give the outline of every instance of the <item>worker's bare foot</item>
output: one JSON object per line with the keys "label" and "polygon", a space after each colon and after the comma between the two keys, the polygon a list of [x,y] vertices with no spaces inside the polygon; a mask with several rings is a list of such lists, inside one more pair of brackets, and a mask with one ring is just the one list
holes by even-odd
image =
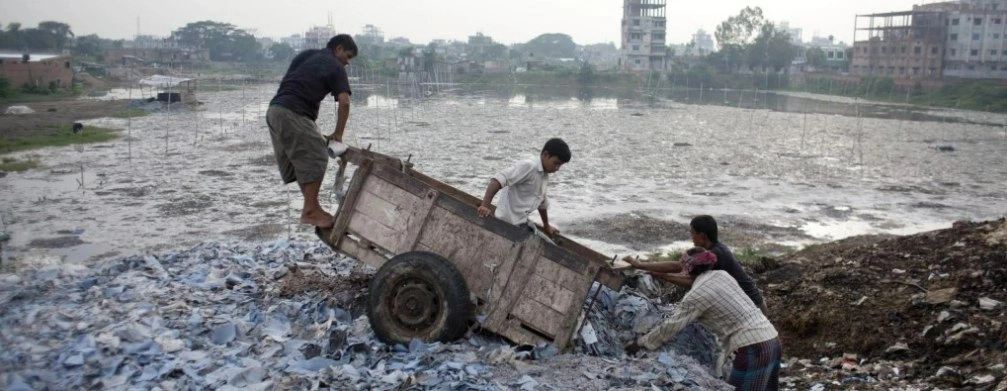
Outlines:
{"label": "worker's bare foot", "polygon": [[308,224],[321,228],[331,228],[334,224],[334,217],[323,210],[319,210],[317,211],[307,212],[302,214],[301,219],[301,223]]}

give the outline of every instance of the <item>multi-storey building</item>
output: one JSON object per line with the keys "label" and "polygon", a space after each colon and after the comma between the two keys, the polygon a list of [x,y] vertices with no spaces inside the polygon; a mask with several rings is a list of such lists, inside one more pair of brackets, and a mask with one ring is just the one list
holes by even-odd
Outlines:
{"label": "multi-storey building", "polygon": [[1007,78],[1007,0],[958,0],[949,2],[933,3],[914,7],[912,11],[895,12],[857,16],[855,26],[856,32],[851,70],[854,75],[886,76],[900,78],[932,78],[949,77],[972,78]]}
{"label": "multi-storey building", "polygon": [[666,0],[624,0],[624,10],[621,30],[622,34],[621,59],[623,69],[635,71],[665,70],[668,62],[668,50],[666,44],[667,21],[666,16]]}
{"label": "multi-storey building", "polygon": [[716,51],[716,49],[713,37],[703,29],[699,29],[693,36],[692,41],[695,45],[694,47],[696,51],[701,57],[712,53]]}
{"label": "multi-storey building", "polygon": [[305,45],[305,41],[304,37],[299,34],[295,34],[290,36],[279,39],[281,43],[284,43],[290,46],[297,51],[304,49]]}
{"label": "multi-storey building", "polygon": [[1007,78],[1007,0],[969,0],[949,7],[946,12],[947,36],[944,76],[967,78]]}
{"label": "multi-storey building", "polygon": [[304,49],[315,49],[324,48],[332,37],[336,35],[334,27],[331,24],[326,26],[317,26],[313,27],[306,32],[304,38]]}

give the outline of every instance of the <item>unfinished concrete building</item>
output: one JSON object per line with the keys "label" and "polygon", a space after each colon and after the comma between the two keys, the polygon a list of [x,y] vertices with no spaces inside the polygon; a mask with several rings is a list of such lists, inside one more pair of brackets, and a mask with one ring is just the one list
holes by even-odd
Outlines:
{"label": "unfinished concrete building", "polygon": [[621,57],[622,69],[634,71],[662,71],[666,69],[667,65],[668,52],[666,42],[667,21],[666,16],[666,0],[624,0],[624,11],[621,30],[622,34]]}
{"label": "unfinished concrete building", "polygon": [[944,46],[947,29],[944,25],[944,12],[917,9],[912,11],[907,11],[865,15],[857,15],[855,22],[855,32],[853,50],[853,59],[850,69],[851,74],[863,76],[884,76],[896,78],[941,78],[943,70]]}

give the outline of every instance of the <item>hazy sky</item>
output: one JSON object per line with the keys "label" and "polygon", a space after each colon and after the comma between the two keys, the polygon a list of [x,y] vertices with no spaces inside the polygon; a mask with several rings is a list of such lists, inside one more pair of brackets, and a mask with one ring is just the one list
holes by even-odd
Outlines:
{"label": "hazy sky", "polygon": [[[323,0],[179,0],[161,1],[139,0],[0,0],[0,23],[19,22],[31,28],[44,19],[68,23],[77,35],[97,34],[109,38],[130,38],[137,34],[137,17],[141,34],[165,36],[189,22],[208,20],[231,23],[241,28],[253,30],[257,36],[280,37],[302,32],[312,25],[325,25],[331,11],[337,32],[359,33],[365,24],[374,24],[384,31],[386,38],[405,36],[415,43],[424,44],[435,38],[464,40],[469,35],[480,32],[507,44],[527,41],[544,32],[562,32],[571,35],[577,43],[619,42],[622,0],[359,0],[355,1]],[[670,43],[686,43],[697,29],[703,28],[712,33],[715,26],[747,5],[762,7],[767,18],[774,21],[788,21],[792,27],[803,28],[805,41],[816,33],[849,42],[852,38],[854,15],[876,12],[907,10],[923,0],[850,0],[821,2],[814,0],[721,0],[699,1],[668,0],[668,39]]]}

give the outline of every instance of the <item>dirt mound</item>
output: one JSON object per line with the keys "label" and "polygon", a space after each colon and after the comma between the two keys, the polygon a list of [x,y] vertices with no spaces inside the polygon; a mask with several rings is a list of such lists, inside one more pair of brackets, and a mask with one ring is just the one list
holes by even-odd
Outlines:
{"label": "dirt mound", "polygon": [[1007,314],[1007,222],[1000,220],[987,222],[960,222],[948,229],[901,237],[860,237],[813,247],[784,258],[782,267],[756,276],[770,307],[770,317],[780,332],[788,356],[817,360],[821,357],[837,357],[849,352],[866,361],[895,360],[907,363],[906,378],[930,378],[943,366],[954,368],[964,378],[984,373],[989,363],[1004,363],[1007,344]]}
{"label": "dirt mound", "polygon": [[304,294],[319,293],[328,299],[331,304],[347,309],[355,315],[366,312],[366,300],[368,287],[373,274],[355,271],[348,276],[334,275],[328,275],[315,271],[294,269],[282,279],[280,289],[278,293],[280,297],[288,298]]}

